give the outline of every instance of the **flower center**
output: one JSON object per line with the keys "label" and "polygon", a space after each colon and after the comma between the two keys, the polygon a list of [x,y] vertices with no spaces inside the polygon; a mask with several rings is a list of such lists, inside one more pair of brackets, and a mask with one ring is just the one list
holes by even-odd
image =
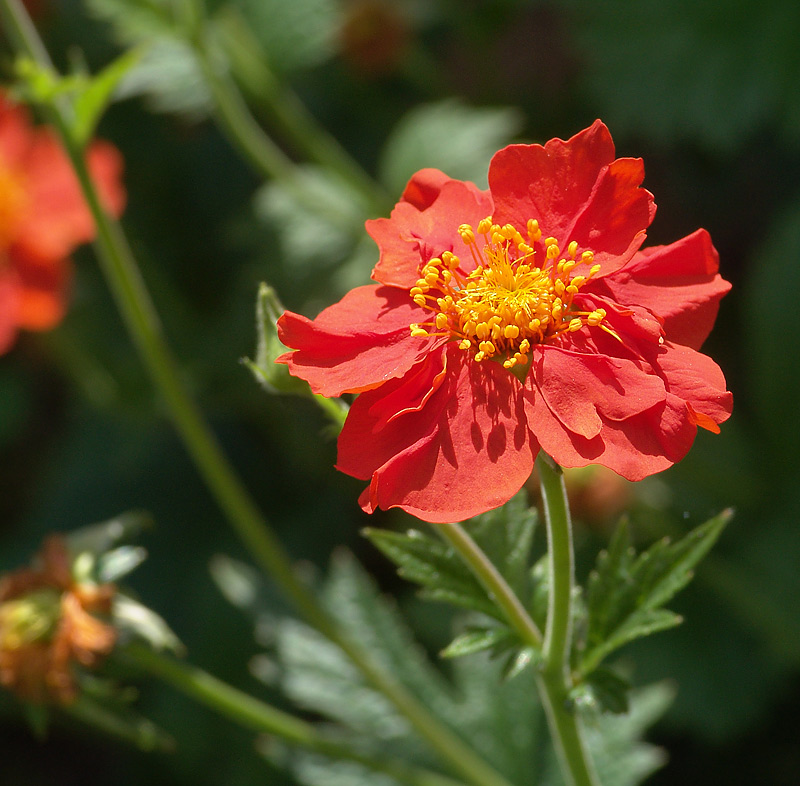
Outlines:
{"label": "flower center", "polygon": [[[459,342],[460,349],[473,352],[475,360],[499,359],[507,369],[528,364],[531,345],[550,341],[563,334],[578,331],[586,325],[599,326],[612,332],[602,324],[606,316],[605,310],[581,311],[573,307],[574,297],[589,279],[598,273],[601,266],[593,264],[593,253],[585,250],[577,259],[577,242],[570,242],[563,257],[556,238],[549,237],[543,240],[544,259],[538,259],[534,246],[542,239],[537,220],[528,220],[526,240],[513,225],[499,226],[486,217],[478,224],[477,234],[483,238],[480,245],[472,225],[462,224],[458,231],[471,253],[476,266],[469,275],[460,271],[460,259],[450,252],[444,252],[440,258],[432,258],[422,269],[420,278],[410,292],[415,304],[435,312],[430,322],[410,325],[413,336],[448,335]],[[590,267],[587,275],[572,275],[574,268],[581,263]]]}

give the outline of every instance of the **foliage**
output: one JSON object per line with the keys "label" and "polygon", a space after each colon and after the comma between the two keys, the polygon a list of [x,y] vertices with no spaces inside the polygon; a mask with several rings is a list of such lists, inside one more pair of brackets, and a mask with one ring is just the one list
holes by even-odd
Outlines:
{"label": "foliage", "polygon": [[[444,722],[464,735],[470,744],[515,784],[563,784],[549,741],[531,670],[498,683],[499,665],[484,655],[456,661],[450,679],[435,667],[418,646],[393,601],[378,594],[373,583],[348,553],[340,550],[333,561],[330,573],[321,593],[343,629]],[[367,751],[398,754],[409,761],[432,767],[430,754],[396,710],[356,671],[338,648],[305,624],[286,618],[276,618],[268,612],[256,574],[240,564],[221,557],[214,562],[214,574],[227,598],[254,615],[257,631],[269,631],[277,669],[265,669],[262,655],[258,670],[276,680],[292,702],[336,724],[327,730],[337,739],[347,739]],[[661,751],[637,741],[644,730],[666,710],[672,691],[660,684],[634,693],[630,715],[620,718],[598,716],[591,726],[590,741],[604,786],[634,786],[664,762]],[[381,786],[394,782],[350,763],[335,763],[301,753],[293,758],[293,768],[300,782],[312,786],[332,786],[346,783]]]}

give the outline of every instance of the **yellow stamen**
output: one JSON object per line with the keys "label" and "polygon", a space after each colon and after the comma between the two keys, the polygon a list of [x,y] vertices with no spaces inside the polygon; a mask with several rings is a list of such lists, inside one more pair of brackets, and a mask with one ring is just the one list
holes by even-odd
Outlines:
{"label": "yellow stamen", "polygon": [[[551,342],[566,334],[597,327],[616,337],[616,333],[604,322],[607,315],[603,309],[581,310],[573,301],[583,287],[600,269],[589,249],[578,254],[578,243],[574,239],[566,244],[566,255],[562,257],[558,238],[543,238],[537,220],[531,219],[526,223],[527,238],[512,224],[498,225],[489,216],[479,222],[476,230],[471,224],[461,224],[457,231],[475,263],[471,273],[462,271],[458,257],[448,250],[431,259],[420,270],[421,277],[410,291],[411,298],[419,306],[435,312],[425,325],[411,325],[412,336],[430,337],[429,329],[437,331],[434,335],[449,334],[463,351],[472,352],[477,363],[496,358],[506,369],[525,368],[530,361],[529,353],[534,344]],[[571,275],[575,269],[580,269],[580,275]]]}

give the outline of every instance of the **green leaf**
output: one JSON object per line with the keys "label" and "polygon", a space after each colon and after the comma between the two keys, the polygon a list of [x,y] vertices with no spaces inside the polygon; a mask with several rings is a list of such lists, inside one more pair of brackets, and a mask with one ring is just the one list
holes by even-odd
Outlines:
{"label": "green leaf", "polygon": [[321,268],[331,268],[343,260],[353,251],[356,242],[363,234],[364,221],[368,216],[368,209],[361,195],[348,183],[331,171],[315,165],[296,166],[291,182],[269,181],[255,194],[254,207],[257,215],[273,226],[277,230],[283,256],[288,262],[293,276],[316,272]]}
{"label": "green leaf", "polygon": [[[124,47],[139,47],[140,54],[135,65],[126,72],[118,87],[118,94],[122,97],[144,95],[153,111],[179,113],[193,120],[199,120],[208,115],[213,104],[212,99],[193,49],[187,38],[189,18],[183,14],[192,5],[175,3],[170,0],[86,0],[88,8],[98,18],[111,24],[116,40]],[[221,56],[216,47],[215,56]]]}
{"label": "green leaf", "polygon": [[486,650],[496,651],[504,648],[515,641],[513,633],[507,628],[496,627],[492,628],[480,627],[471,627],[455,638],[445,649],[440,652],[440,656],[446,658],[454,658],[472,654]]}
{"label": "green leaf", "polygon": [[630,707],[629,694],[631,686],[628,680],[611,670],[604,667],[598,667],[588,677],[585,682],[579,684],[570,693],[570,697],[578,706],[596,710],[619,714],[628,712]]}
{"label": "green leaf", "polygon": [[502,622],[506,617],[488,597],[485,589],[464,565],[452,547],[439,540],[426,535],[416,530],[410,530],[405,534],[382,530],[366,529],[364,535],[391,560],[398,566],[398,575],[423,586],[422,596],[428,599],[446,602],[468,609],[479,611]]}
{"label": "green leaf", "polygon": [[613,537],[608,549],[599,555],[595,569],[589,577],[588,588],[585,650],[580,659],[580,672],[586,676],[609,654],[630,641],[677,625],[682,620],[679,616],[661,607],[691,580],[693,569],[715,543],[733,512],[727,510],[698,527],[674,544],[665,538],[637,556],[631,548],[627,522],[622,522]]}
{"label": "green leaf", "polygon": [[381,181],[391,193],[401,193],[411,175],[424,167],[436,167],[452,177],[473,182],[485,187],[489,161],[496,151],[508,143],[521,126],[521,118],[517,110],[506,108],[471,108],[457,101],[449,100],[417,107],[404,116],[391,135],[383,152],[379,168]]}
{"label": "green leaf", "polygon": [[73,102],[74,115],[73,132],[75,139],[82,145],[86,145],[94,135],[98,123],[111,101],[114,94],[122,80],[138,62],[142,53],[137,50],[129,50],[118,57],[95,76],[87,81],[86,85],[75,95]]}
{"label": "green leaf", "polygon": [[251,31],[257,38],[267,56],[271,67],[283,73],[316,65],[328,59],[334,54],[337,43],[336,37],[341,27],[343,11],[341,5],[333,0],[294,0],[290,2],[283,0],[235,0]]}
{"label": "green leaf", "polygon": [[[504,681],[502,665],[480,653],[454,660],[452,680],[445,679],[417,646],[391,600],[379,594],[357,563],[347,554],[339,552],[323,591],[324,599],[344,631],[447,725],[456,729],[471,746],[511,782],[533,786],[563,786],[557,759],[550,743],[544,713],[537,697],[533,672],[529,668]],[[425,745],[415,735],[406,720],[357,673],[339,649],[303,623],[286,619],[273,622],[285,692],[299,705],[334,722],[335,736],[358,744],[362,750],[397,756],[429,768],[435,766]],[[586,734],[604,786],[633,786],[663,763],[663,753],[638,741],[644,728],[665,710],[671,693],[661,685],[632,694],[630,714],[622,716],[597,716]],[[353,783],[368,786],[386,786],[386,778],[349,763],[327,762],[319,757],[296,753],[290,764],[298,781],[309,786],[340,786]]]}
{"label": "green leaf", "polygon": [[260,283],[256,305],[256,318],[257,344],[255,361],[244,357],[242,362],[251,371],[258,382],[270,393],[291,393],[310,394],[307,383],[290,375],[285,364],[276,364],[276,358],[290,350],[278,339],[277,322],[284,310],[273,288],[264,283]]}

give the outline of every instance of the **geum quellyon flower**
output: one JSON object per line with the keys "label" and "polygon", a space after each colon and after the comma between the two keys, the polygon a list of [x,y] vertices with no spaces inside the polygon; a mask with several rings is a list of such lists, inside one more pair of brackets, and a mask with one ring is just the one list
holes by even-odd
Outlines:
{"label": "geum quellyon flower", "polygon": [[399,507],[429,522],[457,521],[501,505],[522,487],[541,448],[563,467],[601,464],[634,481],[665,469],[686,456],[699,426],[714,432],[731,413],[732,399],[719,366],[698,350],[709,333],[728,285],[718,274],[718,256],[704,229],[671,244],[640,250],[655,211],[652,194],[640,187],[644,173],[641,159],[617,158],[608,128],[598,121],[566,142],[555,138],[543,146],[514,144],[496,153],[489,166],[488,192],[430,169],[414,174],[390,217],[369,221],[366,228],[381,250],[372,278],[378,283],[355,288],[313,320],[287,311],[278,322],[280,339],[293,350],[277,359],[324,397],[357,393],[338,441],[338,469],[370,483],[359,501],[366,511]]}
{"label": "geum quellyon flower", "polygon": [[[66,308],[71,276],[71,263],[68,257],[78,245],[93,239],[95,232],[93,219],[85,204],[77,178],[52,129],[33,125],[25,108],[15,104],[0,89],[0,355],[12,346],[20,329],[38,331],[52,329],[62,318]],[[122,156],[111,144],[96,139],[87,149],[87,163],[106,209],[118,217],[125,203],[125,192],[121,183]]]}

